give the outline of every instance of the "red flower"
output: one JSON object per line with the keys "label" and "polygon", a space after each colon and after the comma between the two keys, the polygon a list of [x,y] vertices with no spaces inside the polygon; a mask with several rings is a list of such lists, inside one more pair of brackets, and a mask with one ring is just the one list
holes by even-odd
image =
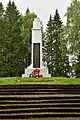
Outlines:
{"label": "red flower", "polygon": [[36,68],[36,69],[33,70],[33,71],[35,74],[39,74],[40,72],[40,70]]}

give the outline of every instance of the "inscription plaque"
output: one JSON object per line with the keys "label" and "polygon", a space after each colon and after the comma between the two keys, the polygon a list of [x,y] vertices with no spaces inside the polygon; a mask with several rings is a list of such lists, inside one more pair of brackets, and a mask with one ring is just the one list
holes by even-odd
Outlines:
{"label": "inscription plaque", "polygon": [[40,68],[40,43],[33,43],[33,68]]}

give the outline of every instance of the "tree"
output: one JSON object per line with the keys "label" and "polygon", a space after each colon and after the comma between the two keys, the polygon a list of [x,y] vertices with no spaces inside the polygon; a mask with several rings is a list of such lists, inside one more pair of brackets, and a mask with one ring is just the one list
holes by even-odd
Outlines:
{"label": "tree", "polygon": [[14,2],[9,1],[8,5],[7,6],[5,11],[3,10],[3,6],[1,2],[0,5],[0,67],[0,75],[1,77],[14,76],[21,76],[24,71],[25,68],[29,65],[31,60],[30,59],[31,49],[30,51],[31,43],[31,37],[32,27],[33,21],[36,16],[34,12],[31,13],[29,9],[27,7],[27,10],[25,16],[21,15],[20,14]]}
{"label": "tree", "polygon": [[47,65],[49,69],[49,73],[53,74],[52,73],[53,68],[52,70],[53,66],[52,60],[53,62],[52,58],[53,54],[52,56],[53,52],[53,48],[52,50],[53,46],[53,43],[52,45],[53,41],[53,32],[52,34],[53,30],[52,22],[52,18],[51,14],[47,25],[47,26],[45,34],[44,43],[43,54],[44,52],[44,57],[43,61],[46,61],[47,63]]}
{"label": "tree", "polygon": [[76,62],[77,60],[76,64],[74,61],[73,67],[74,65],[75,74],[77,78],[80,78],[80,52],[77,56]]}
{"label": "tree", "polygon": [[9,2],[6,9],[4,18],[5,22],[5,30],[4,32],[5,36],[3,40],[4,44],[3,54],[4,58],[3,63],[3,67],[4,69],[1,68],[1,71],[3,71],[3,76],[21,76],[22,71],[23,73],[24,65],[23,49],[22,45],[23,46],[21,35],[21,29],[20,31],[21,27],[20,18],[20,14],[16,7],[14,2],[9,1]]}
{"label": "tree", "polygon": [[4,34],[4,16],[3,18],[4,14],[4,11],[2,3],[0,3],[0,56],[2,53],[2,47]]}
{"label": "tree", "polygon": [[4,68],[3,65],[4,58],[3,54],[4,46],[4,36],[5,38],[4,32],[5,30],[4,23],[5,25],[4,20],[4,9],[2,3],[0,3],[0,75],[2,78]]}
{"label": "tree", "polygon": [[73,63],[72,64],[72,68],[73,70],[71,71],[75,71],[75,76],[78,77],[80,76],[77,74],[80,74],[80,68],[79,70],[80,62],[79,58],[80,52],[80,1],[76,0],[72,0],[72,2],[70,6],[68,7],[66,15],[67,17],[67,36],[68,34],[67,40],[69,41],[70,49],[72,57]]}
{"label": "tree", "polygon": [[[66,45],[65,43],[64,36],[62,36],[63,28],[62,22],[59,15],[58,10],[56,10],[53,20],[52,19],[51,14],[50,17],[48,24],[47,25],[46,36],[45,40],[46,38],[45,45],[45,53],[46,59],[45,59],[47,62],[49,69],[50,72],[52,76],[68,76],[68,68],[67,68],[69,64],[68,57],[67,59],[66,52],[63,51],[66,51]],[[65,46],[63,46],[64,44]]]}
{"label": "tree", "polygon": [[22,16],[22,22],[21,33],[24,44],[25,50],[25,56],[24,54],[25,58],[26,66],[25,67],[29,66],[31,62],[31,45],[32,33],[33,21],[36,16],[37,18],[37,16],[34,12],[30,12],[29,8],[27,8],[25,16]]}

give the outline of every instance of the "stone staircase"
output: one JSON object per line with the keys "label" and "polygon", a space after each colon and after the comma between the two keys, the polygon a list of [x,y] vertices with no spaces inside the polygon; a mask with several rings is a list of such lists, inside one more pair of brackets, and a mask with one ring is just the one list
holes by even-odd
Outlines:
{"label": "stone staircase", "polygon": [[34,118],[43,117],[41,118],[52,117],[80,117],[80,85],[65,85],[57,84],[59,85],[49,84],[39,84],[35,83],[37,84],[25,84],[7,85],[0,85],[0,118],[1,120],[6,119],[19,119]]}

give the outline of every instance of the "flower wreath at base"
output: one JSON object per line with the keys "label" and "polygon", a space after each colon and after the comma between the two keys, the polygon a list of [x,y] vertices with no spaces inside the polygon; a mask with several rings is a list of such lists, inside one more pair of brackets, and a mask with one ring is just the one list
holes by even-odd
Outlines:
{"label": "flower wreath at base", "polygon": [[40,75],[40,70],[36,68],[37,69],[34,69],[30,75],[29,76],[29,77],[34,78],[39,78],[44,76],[41,74]]}

